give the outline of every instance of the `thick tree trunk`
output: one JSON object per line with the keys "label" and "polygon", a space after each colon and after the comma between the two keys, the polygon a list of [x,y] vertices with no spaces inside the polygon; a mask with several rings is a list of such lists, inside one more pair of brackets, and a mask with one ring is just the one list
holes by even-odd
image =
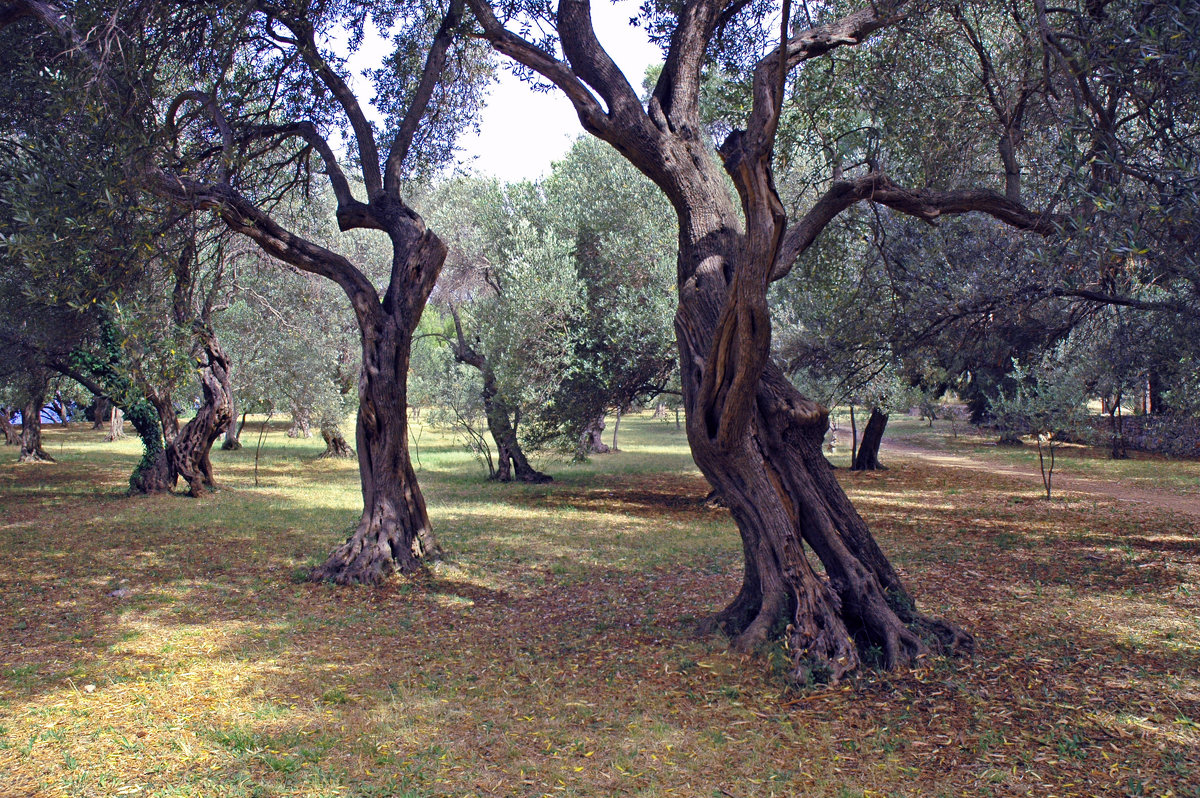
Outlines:
{"label": "thick tree trunk", "polygon": [[188,494],[196,498],[215,486],[210,456],[212,446],[231,422],[233,409],[228,369],[229,361],[215,336],[210,331],[202,331],[198,360],[203,401],[196,414],[166,446],[166,456],[173,484],[177,476],[188,483]]}
{"label": "thick tree trunk", "polygon": [[311,416],[307,409],[298,407],[293,407],[291,412],[292,422],[286,434],[290,438],[309,438],[314,435],[311,428]]}
{"label": "thick tree trunk", "polygon": [[108,432],[105,438],[111,442],[125,437],[124,428],[124,412],[118,407],[114,405],[110,405],[108,424]]}
{"label": "thick tree trunk", "polygon": [[[575,460],[585,460],[589,454],[604,454],[610,451],[609,447],[603,442],[602,437],[606,425],[602,416],[587,426],[581,434],[579,443],[575,455]],[[677,426],[679,420],[677,415]]]}
{"label": "thick tree trunk", "polygon": [[111,410],[115,407],[107,397],[99,396],[95,396],[92,408],[92,429],[97,430],[104,429],[110,422],[110,418]]}
{"label": "thick tree trunk", "polygon": [[0,406],[0,428],[3,432],[5,445],[16,445],[20,443],[20,436],[11,421],[10,415],[12,411],[8,406]]}
{"label": "thick tree trunk", "polygon": [[35,388],[31,393],[31,398],[27,400],[22,410],[22,431],[18,461],[23,463],[40,462],[55,462],[55,460],[45,452],[42,446],[40,412],[45,403],[45,386],[39,390]]}
{"label": "thick tree trunk", "polygon": [[878,408],[872,408],[868,423],[863,432],[861,443],[854,458],[851,470],[862,471],[883,470],[884,468],[879,462],[878,455],[884,432],[890,415],[883,412]]}
{"label": "thick tree trunk", "polygon": [[[421,297],[415,313],[397,313],[382,318],[377,327],[364,323],[362,369],[359,385],[360,402],[357,423],[357,446],[364,507],[359,523],[347,541],[334,550],[325,563],[312,571],[312,581],[330,581],[342,584],[376,584],[397,572],[408,574],[418,571],[426,558],[439,557],[441,553],[430,524],[426,506],[408,455],[407,378],[413,329],[418,321],[425,297]],[[442,261],[431,266],[434,274]]]}
{"label": "thick tree trunk", "polygon": [[161,423],[161,413],[149,400],[143,399],[127,408],[126,415],[141,439],[144,449],[143,456],[130,478],[130,494],[147,494],[168,493],[175,484],[175,479],[169,467],[165,449]]}
{"label": "thick tree trunk", "polygon": [[[705,626],[724,629],[736,650],[751,651],[785,628],[795,678],[825,677],[833,681],[858,667],[864,658],[887,668],[899,667],[933,650],[969,650],[972,638],[951,625],[922,616],[837,481],[820,448],[828,426],[828,411],[800,394],[769,358],[769,320],[764,316],[735,320],[757,331],[762,349],[718,351],[728,371],[742,368],[739,359],[762,358],[758,377],[749,416],[740,433],[732,436],[721,427],[730,423],[729,413],[714,409],[715,400],[732,401],[734,387],[715,392],[705,367],[714,353],[714,340],[732,323],[726,294],[739,288],[726,282],[731,266],[745,251],[734,220],[681,214],[680,301],[676,322],[688,435],[695,462],[729,509],[741,532],[745,559],[742,588],[732,602]],[[806,542],[824,567],[820,575],[804,551]]]}
{"label": "thick tree trunk", "polygon": [[338,459],[347,459],[355,457],[355,452],[348,444],[343,435],[340,425],[333,423],[322,423],[321,428],[321,433],[326,445],[325,451],[319,455],[319,459],[331,458]]}

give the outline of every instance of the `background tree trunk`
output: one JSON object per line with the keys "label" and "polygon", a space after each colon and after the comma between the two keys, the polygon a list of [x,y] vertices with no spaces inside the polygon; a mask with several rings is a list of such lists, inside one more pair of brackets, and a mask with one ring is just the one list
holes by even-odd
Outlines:
{"label": "background tree trunk", "polygon": [[618,443],[618,438],[619,426],[622,416],[622,412],[619,408],[615,415],[611,448],[610,446],[610,451],[615,452],[619,452]]}
{"label": "background tree trunk", "polygon": [[231,421],[233,410],[228,368],[229,361],[215,336],[208,329],[200,332],[202,343],[198,359],[203,401],[196,414],[168,444],[166,450],[172,485],[177,477],[182,477],[189,485],[188,495],[199,498],[207,489],[216,488],[209,454],[212,446]]}
{"label": "background tree trunk", "polygon": [[852,465],[852,470],[859,471],[882,470],[883,466],[879,463],[878,455],[883,435],[890,415],[883,412],[877,407],[872,409],[867,425],[864,429],[862,439]]}
{"label": "background tree trunk", "polygon": [[115,405],[110,405],[108,426],[109,428],[106,437],[107,441],[114,441],[125,437],[124,428],[124,413],[120,408]]}
{"label": "background tree trunk", "polygon": [[95,396],[92,409],[93,430],[99,430],[110,424],[110,419],[111,411],[114,406],[108,398],[103,396]]}
{"label": "background tree trunk", "polygon": [[293,406],[291,413],[292,422],[286,434],[290,438],[309,438],[313,436],[310,414],[307,409]]}
{"label": "background tree trunk", "polygon": [[603,442],[602,437],[606,425],[602,416],[587,426],[581,434],[579,443],[575,455],[575,460],[585,460],[589,454],[604,454],[610,451],[609,447]]}
{"label": "background tree trunk", "polygon": [[321,428],[321,433],[326,445],[325,451],[319,455],[319,459],[329,458],[342,459],[349,459],[355,456],[354,450],[349,446],[342,433],[340,425],[333,423],[322,423]]}
{"label": "background tree trunk", "polygon": [[3,432],[5,445],[16,445],[20,443],[20,436],[11,421],[11,408],[4,406],[0,406],[0,428]]}
{"label": "background tree trunk", "polygon": [[534,469],[529,463],[517,437],[518,413],[510,408],[501,395],[497,378],[487,357],[468,343],[457,310],[452,307],[451,312],[455,324],[456,338],[450,342],[456,361],[474,367],[480,374],[483,382],[481,395],[489,431],[497,447],[498,465],[489,478],[501,482],[519,481],[530,483],[547,483],[553,481],[552,477]]}
{"label": "background tree trunk", "polygon": [[18,461],[23,463],[36,462],[56,462],[43,450],[41,434],[41,410],[45,406],[49,379],[43,372],[32,376],[22,411],[22,431]]}

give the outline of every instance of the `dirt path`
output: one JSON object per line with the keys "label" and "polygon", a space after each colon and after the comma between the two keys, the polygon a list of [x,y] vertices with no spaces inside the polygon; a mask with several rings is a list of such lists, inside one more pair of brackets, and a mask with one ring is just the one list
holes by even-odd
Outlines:
{"label": "dirt path", "polygon": [[[1055,474],[1053,478],[1053,491],[1067,491],[1107,497],[1122,502],[1144,503],[1162,511],[1185,514],[1200,518],[1200,499],[1184,497],[1163,491],[1150,490],[1129,486],[1116,481],[1078,477]],[[1006,474],[1035,481],[1040,490],[1042,477],[1039,470],[1013,465],[994,463],[963,455],[921,447],[910,442],[884,439],[882,449],[890,455],[914,459],[940,467]]]}

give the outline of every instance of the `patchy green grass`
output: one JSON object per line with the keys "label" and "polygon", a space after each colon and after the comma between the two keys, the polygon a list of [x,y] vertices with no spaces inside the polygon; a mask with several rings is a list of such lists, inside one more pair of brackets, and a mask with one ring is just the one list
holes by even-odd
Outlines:
{"label": "patchy green grass", "polygon": [[[1200,496],[1200,460],[1174,458],[1130,450],[1128,460],[1112,460],[1106,447],[1092,447],[1075,444],[1061,444],[1056,449],[1055,475],[1111,480],[1135,487],[1169,491],[1185,496]],[[953,424],[948,420],[938,420],[932,425],[910,416],[896,415],[889,421],[885,439],[915,444],[926,448],[975,457],[983,457],[995,462],[1038,469],[1037,447],[1027,438],[1024,446],[996,446],[996,433],[975,428],[961,422]],[[848,427],[843,420],[842,440],[846,441],[845,456],[848,460]]]}
{"label": "patchy green grass", "polygon": [[[318,461],[320,441],[286,439],[279,424],[268,430],[254,483],[256,425],[247,425],[243,451],[213,453],[222,491],[197,501],[178,496],[131,499],[120,495],[139,451],[135,440],[110,444],[88,429],[46,433],[58,465],[0,464],[0,796],[437,796],[500,795],[777,796],[1200,795],[1200,545],[1195,522],[1105,500],[1037,501],[1013,479],[904,462],[883,473],[839,475],[925,609],[953,619],[977,634],[979,651],[971,660],[935,660],[904,674],[868,674],[841,686],[797,693],[779,681],[768,660],[733,655],[719,638],[695,638],[693,622],[730,599],[739,585],[741,545],[726,511],[704,507],[705,488],[673,423],[642,417],[622,419],[622,452],[579,465],[552,459],[537,464],[557,477],[549,486],[488,484],[468,453],[437,430],[419,430],[420,476],[437,533],[451,557],[424,577],[366,590],[307,584],[301,576],[350,530],[360,509],[355,463]],[[1012,457],[981,445],[974,457]]]}

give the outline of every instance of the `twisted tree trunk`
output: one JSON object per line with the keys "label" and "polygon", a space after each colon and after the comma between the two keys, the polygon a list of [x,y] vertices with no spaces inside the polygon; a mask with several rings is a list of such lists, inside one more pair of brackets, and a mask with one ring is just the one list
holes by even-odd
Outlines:
{"label": "twisted tree trunk", "polygon": [[890,415],[883,412],[877,407],[872,409],[867,425],[864,430],[860,445],[852,463],[851,470],[860,471],[880,470],[884,468],[879,462],[878,455],[885,429]]}
{"label": "twisted tree trunk", "polygon": [[199,497],[208,489],[216,488],[210,458],[211,447],[233,419],[233,408],[229,378],[229,360],[215,336],[209,330],[199,330],[200,342],[198,360],[203,401],[195,416],[167,443],[166,455],[173,485],[178,477],[187,481],[189,495]]}
{"label": "twisted tree trunk", "polygon": [[[415,318],[401,312],[369,324],[363,330],[363,362],[359,385],[360,404],[357,422],[357,444],[364,509],[355,531],[309,577],[315,581],[331,581],[343,584],[375,584],[396,572],[410,574],[419,570],[426,558],[440,556],[440,548],[434,538],[423,497],[411,464],[407,443],[407,377],[413,331],[420,316]],[[440,267],[440,256],[433,269]]]}
{"label": "twisted tree trunk", "polygon": [[321,424],[321,433],[327,449],[318,456],[318,459],[332,458],[337,459],[347,459],[355,457],[355,452],[345,440],[339,424],[328,422]]}
{"label": "twisted tree trunk", "polygon": [[[575,455],[575,459],[581,461],[586,459],[589,454],[605,454],[611,451],[608,445],[603,442],[602,436],[606,426],[605,420],[601,416],[587,426],[581,434],[578,446]],[[679,420],[677,415],[677,427]]]}

